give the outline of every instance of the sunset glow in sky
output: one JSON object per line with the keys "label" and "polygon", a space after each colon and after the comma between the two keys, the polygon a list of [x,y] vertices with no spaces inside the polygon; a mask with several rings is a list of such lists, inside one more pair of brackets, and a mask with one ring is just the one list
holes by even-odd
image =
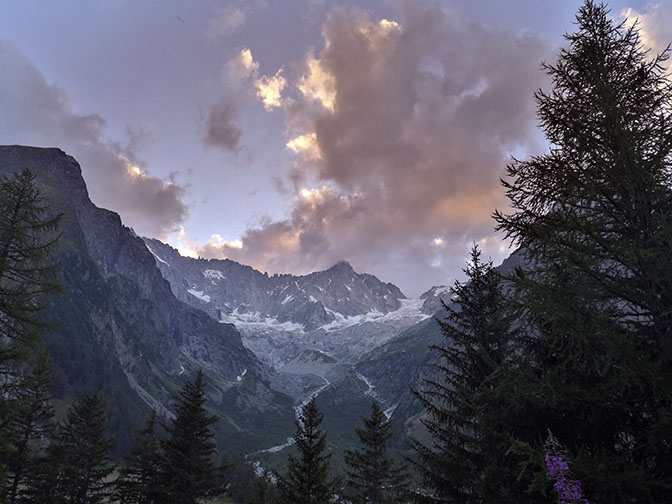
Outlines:
{"label": "sunset glow in sky", "polygon": [[[0,0],[0,143],[60,147],[79,160],[94,203],[117,212],[139,234],[160,238],[187,254],[233,259],[264,271],[302,273],[327,268],[345,258],[358,270],[397,284],[407,295],[416,296],[433,285],[450,283],[458,277],[473,241],[498,263],[511,252],[493,229],[492,212],[508,205],[499,181],[511,156],[524,157],[547,149],[535,118],[534,90],[548,85],[539,63],[554,60],[581,2],[548,0],[378,0],[360,1],[316,0],[184,1],[170,0],[88,0],[19,2]],[[609,3],[615,19],[639,19],[645,45],[658,52],[672,40],[672,1],[618,0]]]}

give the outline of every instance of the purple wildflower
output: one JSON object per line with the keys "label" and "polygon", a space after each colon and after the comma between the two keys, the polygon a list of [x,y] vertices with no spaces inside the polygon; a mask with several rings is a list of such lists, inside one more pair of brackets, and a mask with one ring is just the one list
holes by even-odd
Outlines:
{"label": "purple wildflower", "polygon": [[547,452],[545,457],[546,461],[546,465],[548,470],[546,477],[550,479],[555,477],[555,475],[568,472],[569,470],[568,463],[564,462],[562,458],[558,456],[552,456]]}
{"label": "purple wildflower", "polygon": [[555,482],[553,487],[558,496],[559,504],[589,504],[583,495],[580,481],[567,478],[571,474],[568,463],[563,460],[561,446],[549,430],[549,436],[546,442],[546,449],[545,460],[547,469],[546,478]]}

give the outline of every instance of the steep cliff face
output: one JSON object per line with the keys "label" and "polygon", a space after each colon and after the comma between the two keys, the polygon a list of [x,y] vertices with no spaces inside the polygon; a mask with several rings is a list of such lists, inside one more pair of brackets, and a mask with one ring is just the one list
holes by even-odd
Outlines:
{"label": "steep cliff face", "polygon": [[77,161],[59,150],[16,146],[0,146],[0,173],[7,174],[27,168],[35,173],[51,212],[63,214],[59,248],[53,259],[59,263],[66,294],[50,296],[44,318],[57,324],[57,328],[46,335],[53,352],[57,394],[66,399],[92,389],[102,389],[108,402],[112,428],[121,452],[150,407],[170,416],[171,394],[200,367],[206,372],[209,386],[210,407],[223,418],[218,427],[220,440],[240,446],[251,446],[284,436],[292,421],[291,399],[270,389],[268,382],[272,373],[242,344],[240,335],[233,325],[218,323],[205,313],[176,299],[143,241],[130,229],[124,226],[116,213],[96,207],[90,200]]}

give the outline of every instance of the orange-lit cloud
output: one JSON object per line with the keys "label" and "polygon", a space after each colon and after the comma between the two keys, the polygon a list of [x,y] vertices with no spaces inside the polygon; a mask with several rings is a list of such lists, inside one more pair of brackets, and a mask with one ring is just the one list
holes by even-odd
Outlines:
{"label": "orange-lit cloud", "polygon": [[297,154],[301,154],[305,159],[312,160],[319,160],[321,156],[317,142],[317,138],[315,133],[300,135],[288,141],[286,147]]}
{"label": "orange-lit cloud", "polygon": [[335,81],[334,76],[324,69],[320,61],[316,59],[312,53],[308,55],[306,62],[306,73],[301,77],[298,88],[306,99],[319,101],[324,108],[332,112],[334,111],[335,95]]}
{"label": "orange-lit cloud", "polygon": [[264,106],[268,110],[282,106],[282,93],[285,88],[287,81],[283,75],[283,69],[281,68],[272,76],[264,75],[260,75],[259,70],[259,63],[255,61],[250,49],[248,48],[243,48],[232,56],[224,66],[224,74],[228,85],[234,88],[242,87],[240,85],[250,86],[254,89],[257,97],[260,98]]}
{"label": "orange-lit cloud", "polygon": [[267,110],[282,106],[282,92],[286,84],[286,80],[282,75],[282,69],[279,69],[274,76],[262,76],[254,81],[257,96],[262,99],[264,106]]}
{"label": "orange-lit cloud", "polygon": [[246,79],[255,78],[258,74],[259,63],[255,61],[249,48],[243,48],[231,57],[224,66],[224,74],[226,78],[227,84],[237,87],[241,85]]}
{"label": "orange-lit cloud", "polygon": [[7,124],[6,131],[11,131],[12,136],[2,141],[31,145],[60,147],[79,161],[92,199],[99,206],[115,209],[121,216],[125,224],[131,226],[140,234],[165,238],[177,229],[187,216],[187,208],[184,202],[185,190],[172,178],[165,180],[151,175],[137,153],[137,147],[151,139],[151,132],[128,129],[129,138],[126,145],[104,140],[105,120],[97,114],[81,115],[74,111],[65,91],[47,82],[42,74],[27,57],[14,47],[0,42],[0,67],[2,71],[0,82],[0,123]]}
{"label": "orange-lit cloud", "polygon": [[472,242],[486,243],[485,253],[499,260],[505,253],[493,230],[492,211],[508,204],[500,183],[511,151],[536,147],[534,90],[543,82],[539,62],[545,58],[545,46],[536,37],[508,32],[492,32],[472,22],[446,13],[435,5],[405,4],[393,19],[373,19],[369,13],[356,9],[334,9],[321,29],[325,44],[320,52],[308,52],[300,73],[286,88],[297,92],[284,107],[289,135],[286,145],[297,157],[289,172],[296,193],[291,214],[283,221],[265,221],[241,235],[242,248],[218,247],[212,242],[198,250],[201,255],[224,256],[274,271],[309,272],[347,258],[357,269],[374,273],[418,291],[436,284],[446,283],[459,274]]}

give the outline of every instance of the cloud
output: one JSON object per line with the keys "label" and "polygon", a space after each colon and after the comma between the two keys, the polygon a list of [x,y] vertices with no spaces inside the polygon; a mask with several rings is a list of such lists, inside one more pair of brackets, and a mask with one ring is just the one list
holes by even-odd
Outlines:
{"label": "cloud", "polygon": [[303,159],[308,160],[317,160],[321,158],[319,147],[317,143],[317,137],[315,133],[300,135],[290,140],[286,144],[287,148],[295,153],[302,155]]}
{"label": "cloud", "polygon": [[205,122],[204,127],[205,131],[202,139],[204,144],[211,147],[215,147],[230,151],[236,151],[239,145],[242,134],[242,132],[235,122],[236,113],[236,109],[234,105],[226,102],[221,102],[212,107]]}
{"label": "cloud", "polygon": [[249,79],[254,78],[258,75],[259,64],[254,61],[251,51],[247,48],[243,48],[231,57],[224,66],[224,74],[228,84],[238,88],[241,84]]}
{"label": "cloud", "polygon": [[230,36],[237,32],[245,23],[247,18],[247,8],[243,5],[231,4],[221,8],[217,8],[215,14],[207,21],[205,33],[209,39],[216,40]]}
{"label": "cloud", "polygon": [[344,258],[356,268],[409,287],[411,295],[459,276],[472,242],[481,242],[486,254],[498,260],[508,254],[506,247],[493,231],[492,211],[508,204],[499,182],[511,152],[539,150],[533,94],[545,78],[539,64],[547,56],[545,43],[533,35],[490,30],[430,3],[418,2],[402,6],[393,20],[376,19],[363,10],[338,8],[330,12],[322,28],[323,50],[308,52],[297,77],[287,84],[288,97],[282,100],[288,134],[287,148],[298,155],[287,173],[296,194],[290,215],[283,221],[264,220],[239,237],[242,247],[235,248],[212,241],[197,248],[203,257],[229,257],[265,270],[303,273],[327,267]]}
{"label": "cloud", "polygon": [[185,189],[172,180],[166,181],[150,175],[134,150],[152,138],[149,130],[129,129],[128,145],[107,141],[102,137],[106,122],[97,114],[81,115],[75,112],[66,92],[57,86],[47,83],[40,71],[15,46],[0,43],[0,66],[3,70],[0,79],[0,138],[6,143],[59,147],[78,158],[93,201],[98,205],[117,211],[127,225],[134,227],[141,234],[163,237],[176,230],[187,215],[187,208],[183,201]]}
{"label": "cloud", "polygon": [[316,59],[312,53],[309,53],[305,65],[305,74],[301,77],[298,88],[306,99],[319,101],[323,107],[332,112],[334,111],[335,91],[335,80],[333,75],[323,69],[320,60]]}
{"label": "cloud", "polygon": [[282,92],[286,84],[286,79],[281,74],[283,69],[279,69],[273,77],[262,76],[254,81],[254,84],[257,90],[257,96],[262,99],[265,108],[268,110],[282,106]]}
{"label": "cloud", "polygon": [[645,49],[650,49],[653,54],[660,54],[672,41],[672,27],[669,21],[672,17],[672,5],[668,2],[648,2],[643,12],[640,12],[633,8],[626,8],[621,10],[620,15],[625,20],[627,25],[630,26],[637,20],[641,41]]}
{"label": "cloud", "polygon": [[282,76],[283,70],[281,67],[273,76],[260,75],[259,70],[259,63],[255,61],[249,48],[243,48],[234,54],[227,62],[224,66],[224,73],[227,83],[234,88],[238,88],[244,85],[247,87],[253,87],[256,91],[256,96],[261,99],[266,111],[271,109],[283,106],[282,93],[288,81]]}

